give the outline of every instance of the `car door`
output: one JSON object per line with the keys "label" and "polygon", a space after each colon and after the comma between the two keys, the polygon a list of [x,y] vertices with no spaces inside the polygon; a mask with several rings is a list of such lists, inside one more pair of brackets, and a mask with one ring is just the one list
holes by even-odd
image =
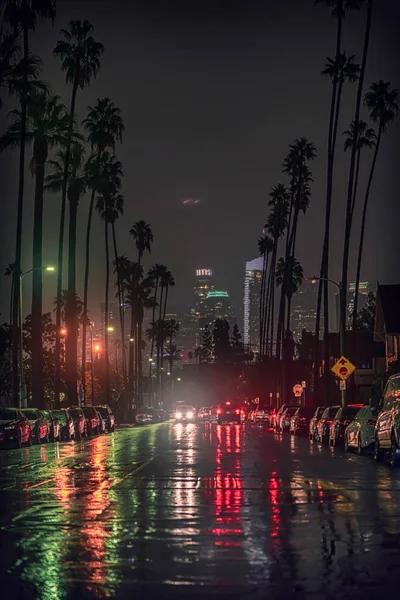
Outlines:
{"label": "car door", "polygon": [[377,429],[377,434],[380,445],[387,448],[390,444],[390,438],[392,423],[392,414],[394,395],[393,395],[396,387],[394,378],[390,378],[385,389],[383,400],[383,407],[378,420]]}

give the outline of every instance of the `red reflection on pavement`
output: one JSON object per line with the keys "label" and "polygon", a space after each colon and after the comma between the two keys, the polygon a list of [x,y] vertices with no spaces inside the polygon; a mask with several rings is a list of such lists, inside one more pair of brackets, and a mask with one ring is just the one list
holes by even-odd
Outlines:
{"label": "red reflection on pavement", "polygon": [[271,477],[268,484],[268,491],[270,499],[272,517],[271,515],[271,527],[270,536],[273,540],[272,544],[272,548],[277,548],[279,544],[278,539],[280,528],[280,524],[281,516],[280,518],[279,497],[279,482],[276,476],[276,472],[272,472]]}

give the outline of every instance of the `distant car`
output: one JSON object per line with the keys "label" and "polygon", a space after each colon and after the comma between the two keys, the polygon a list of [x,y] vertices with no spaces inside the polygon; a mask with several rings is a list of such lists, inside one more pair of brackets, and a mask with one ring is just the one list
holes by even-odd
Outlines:
{"label": "distant car", "polygon": [[58,421],[60,429],[60,439],[69,441],[75,438],[75,426],[74,421],[68,410],[64,409],[60,409],[58,410],[53,410],[52,413],[53,415]]}
{"label": "distant car", "polygon": [[137,410],[136,416],[136,420],[137,424],[145,424],[160,423],[160,415],[157,409],[149,407],[143,408]]}
{"label": "distant car", "polygon": [[358,454],[362,454],[368,448],[373,447],[375,440],[375,427],[377,422],[378,408],[371,406],[365,406],[357,412],[354,418],[348,426],[345,432],[344,443],[345,450],[357,449]]}
{"label": "distant car", "polygon": [[75,430],[75,439],[78,438],[82,439],[87,436],[86,419],[84,414],[81,408],[73,407],[69,407],[68,411],[74,422]]}
{"label": "distant car", "polygon": [[264,423],[268,425],[270,425],[270,411],[271,410],[266,407],[260,407],[255,411],[253,419],[257,423]]}
{"label": "distant car", "polygon": [[317,441],[320,443],[324,443],[328,444],[330,435],[330,426],[338,411],[342,407],[338,406],[333,406],[325,409],[317,423]]}
{"label": "distant car", "polygon": [[346,428],[349,426],[362,406],[363,405],[347,405],[347,406],[340,408],[337,412],[330,426],[329,443],[332,447],[333,446],[341,444],[344,445],[344,440]]}
{"label": "distant car", "polygon": [[243,422],[245,414],[244,410],[239,404],[229,400],[228,400],[218,406],[217,411],[217,423],[220,425],[227,423],[234,422],[239,424]]}
{"label": "distant car", "polygon": [[308,436],[309,430],[310,422],[315,412],[315,408],[305,407],[299,407],[294,413],[290,421],[290,434]]}
{"label": "distant car", "polygon": [[49,411],[46,410],[42,411],[42,412],[44,416],[48,423],[50,432],[50,440],[53,441],[60,441],[60,425],[58,420],[53,413],[53,411]]}
{"label": "distant car", "polygon": [[27,416],[22,414],[18,409],[12,408],[0,408],[0,446],[11,446],[20,447],[24,444],[30,445],[31,441],[31,427]]}
{"label": "distant car", "polygon": [[115,428],[115,417],[112,411],[108,405],[103,405],[101,406],[97,406],[95,407],[101,418],[103,431],[104,433],[108,432],[110,433],[114,432]]}
{"label": "distant car", "polygon": [[200,408],[197,415],[198,419],[204,421],[210,421],[211,411],[209,407],[200,407]]}
{"label": "distant car", "polygon": [[320,406],[316,408],[314,413],[309,423],[309,439],[315,441],[317,441],[317,424],[322,415],[325,410],[326,407],[322,406]]}
{"label": "distant car", "polygon": [[31,430],[31,439],[32,443],[48,443],[50,439],[50,428],[48,423],[44,416],[42,411],[32,408],[34,409],[21,409],[22,414],[28,419],[30,424]]}
{"label": "distant car", "polygon": [[175,420],[178,422],[194,422],[195,420],[195,414],[194,407],[190,405],[178,405],[176,409],[175,416]]}
{"label": "distant car", "polygon": [[291,418],[294,415],[298,408],[297,406],[288,406],[282,413],[279,418],[278,431],[281,433],[289,432],[290,428]]}

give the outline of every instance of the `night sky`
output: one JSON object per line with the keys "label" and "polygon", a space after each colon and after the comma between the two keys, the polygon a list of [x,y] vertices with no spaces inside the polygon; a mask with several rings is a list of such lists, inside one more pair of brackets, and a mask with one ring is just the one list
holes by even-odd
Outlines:
{"label": "night sky", "polygon": [[[190,302],[195,268],[214,268],[217,286],[230,292],[238,309],[242,300],[244,263],[257,255],[257,239],[266,220],[268,193],[272,186],[285,179],[280,170],[288,145],[303,135],[316,145],[319,158],[311,165],[315,180],[310,210],[301,220],[297,255],[307,276],[318,272],[323,232],[327,124],[331,86],[329,80],[319,74],[327,56],[334,56],[335,26],[327,8],[307,0],[182,1],[150,0],[123,2],[58,0],[56,25],[41,23],[31,42],[32,50],[44,59],[43,77],[69,106],[71,87],[66,85],[59,60],[51,56],[61,28],[67,27],[69,19],[88,19],[95,27],[95,38],[105,45],[101,71],[91,86],[78,94],[77,110],[81,120],[86,116],[86,106],[107,95],[120,107],[126,128],[123,144],[115,150],[124,167],[125,215],[117,225],[119,252],[133,258],[133,247],[127,231],[136,219],[145,219],[152,225],[155,241],[151,256],[146,259],[146,266],[162,261],[170,268],[178,284],[170,296],[175,309],[184,309]],[[400,117],[384,139],[372,192],[362,279],[391,283],[400,281],[398,254]],[[397,0],[378,0],[375,9],[366,84],[381,78],[400,88],[399,42],[400,4]],[[2,230],[0,245],[1,269],[14,260],[14,240],[17,192],[17,153],[6,153],[0,159]],[[344,208],[349,156],[343,154],[341,137],[338,148],[333,217],[331,277],[340,278]],[[96,217],[93,235],[89,306],[95,319],[104,290],[104,257],[103,228]],[[44,262],[56,264],[60,198],[57,194],[45,198]],[[366,11],[346,17],[343,46],[347,53],[361,55]],[[33,181],[27,169],[26,208],[24,224],[23,270],[31,269]],[[78,294],[83,292],[84,246],[88,198],[80,206],[78,237]],[[356,87],[346,86],[340,131],[344,131],[352,118]],[[56,277],[44,276],[44,310],[49,310],[56,292]],[[1,277],[1,319],[6,320],[8,313],[9,281]],[[25,310],[30,313],[30,280],[24,284]],[[181,198],[201,197],[202,204],[182,207]],[[12,107],[6,100],[0,119],[2,131],[6,111]],[[348,278],[354,276],[354,254]]]}

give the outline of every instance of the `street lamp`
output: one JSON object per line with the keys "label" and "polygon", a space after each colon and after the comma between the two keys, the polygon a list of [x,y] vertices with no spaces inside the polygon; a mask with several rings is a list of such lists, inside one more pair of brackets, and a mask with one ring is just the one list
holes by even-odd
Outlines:
{"label": "street lamp", "polygon": [[[329,278],[321,278],[315,276],[311,278],[306,278],[314,284],[318,281],[326,281],[334,285],[338,288],[339,292],[339,314],[340,324],[339,333],[340,355],[344,356],[345,351],[344,347],[345,341],[345,326],[344,315],[342,314],[343,310],[342,308],[343,306],[343,287],[342,282],[337,282]],[[346,390],[341,388],[341,403],[344,407],[346,403]]]}
{"label": "street lamp", "polygon": [[19,295],[19,310],[20,332],[20,355],[19,359],[20,363],[20,380],[19,403],[19,408],[26,408],[27,402],[25,391],[24,375],[23,368],[23,303],[22,298],[23,282],[23,278],[27,275],[35,271],[39,271],[54,272],[56,267],[48,265],[48,266],[36,268],[31,269],[23,273],[20,273],[20,278],[19,282],[20,286]]}

